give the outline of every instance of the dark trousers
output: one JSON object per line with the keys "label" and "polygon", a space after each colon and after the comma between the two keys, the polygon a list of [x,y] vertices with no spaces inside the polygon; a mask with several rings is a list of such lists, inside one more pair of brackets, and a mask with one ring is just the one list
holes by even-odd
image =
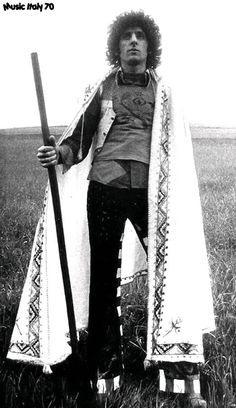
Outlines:
{"label": "dark trousers", "polygon": [[91,181],[89,186],[87,207],[91,253],[91,273],[88,348],[88,356],[90,372],[90,376],[96,380],[96,378],[111,378],[120,374],[122,366],[121,352],[120,325],[117,309],[119,301],[117,297],[117,288],[120,282],[117,278],[117,270],[120,265],[119,253],[121,246],[121,240],[126,220],[129,219],[132,223],[144,247],[145,247],[144,240],[147,236],[147,218],[148,214],[147,205],[147,189],[123,189],[106,186],[97,182]]}
{"label": "dark trousers", "polygon": [[[148,219],[147,189],[123,189],[111,187],[92,181],[89,186],[87,207],[88,213],[89,232],[91,251],[91,274],[89,311],[88,344],[88,358],[90,377],[95,383],[97,379],[110,379],[122,373],[122,366],[120,323],[117,308],[120,300],[117,296],[117,288],[120,282],[117,276],[117,270],[120,266],[119,252],[121,248],[121,240],[126,220],[129,219],[132,223],[146,252],[145,239],[147,237]],[[163,363],[158,366],[165,371],[167,378],[189,378],[198,375],[199,371],[197,363]]]}

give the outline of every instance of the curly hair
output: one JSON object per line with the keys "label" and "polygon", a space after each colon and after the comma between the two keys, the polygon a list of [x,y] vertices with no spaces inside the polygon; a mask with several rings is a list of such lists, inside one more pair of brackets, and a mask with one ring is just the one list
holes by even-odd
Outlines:
{"label": "curly hair", "polygon": [[120,38],[122,34],[127,28],[132,27],[140,27],[144,32],[146,36],[148,43],[148,51],[147,62],[146,64],[147,68],[155,68],[159,65],[160,61],[161,51],[161,37],[160,33],[159,28],[153,19],[149,15],[145,15],[143,11],[132,11],[123,13],[116,17],[116,18],[109,27],[108,34],[106,57],[111,66],[116,67],[120,65],[120,51],[119,44]]}

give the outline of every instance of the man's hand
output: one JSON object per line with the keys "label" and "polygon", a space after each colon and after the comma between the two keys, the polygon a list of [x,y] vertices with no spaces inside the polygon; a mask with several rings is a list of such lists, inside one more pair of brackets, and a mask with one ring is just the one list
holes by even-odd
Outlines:
{"label": "man's hand", "polygon": [[41,146],[38,150],[37,157],[42,166],[47,168],[48,167],[54,165],[54,166],[57,165],[59,156],[59,147],[57,146],[56,145],[55,137],[51,135],[49,139],[49,140],[51,144],[50,146]]}

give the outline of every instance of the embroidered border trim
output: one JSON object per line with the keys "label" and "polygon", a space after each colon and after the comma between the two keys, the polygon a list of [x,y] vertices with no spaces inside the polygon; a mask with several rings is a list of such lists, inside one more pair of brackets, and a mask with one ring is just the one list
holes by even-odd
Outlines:
{"label": "embroidered border trim", "polygon": [[[34,252],[32,256],[32,263],[30,264],[31,272],[31,280],[29,284],[29,291],[28,316],[28,333],[27,335],[28,339],[27,343],[19,341],[12,341],[9,347],[9,352],[14,353],[26,355],[31,357],[40,358],[40,312],[40,292],[41,276],[40,271],[42,256],[43,249],[44,229],[44,225],[45,211],[48,193],[46,188],[42,214],[39,221],[37,229],[34,247]],[[17,322],[16,318],[16,327],[18,327]]]}
{"label": "embroidered border trim", "polygon": [[154,314],[155,318],[153,332],[153,350],[157,351],[156,348],[156,343],[161,327],[164,289],[165,287],[164,279],[165,281],[165,257],[167,254],[167,246],[166,244],[168,240],[167,236],[168,232],[168,198],[169,176],[169,123],[168,100],[165,90],[162,90],[162,107],[163,111],[162,130],[160,148],[160,163],[159,182],[157,214],[156,246],[156,268],[155,285],[154,308]]}
{"label": "embroidered border trim", "polygon": [[155,283],[154,306],[154,312],[152,336],[152,344],[151,359],[153,362],[162,361],[175,361],[183,359],[187,361],[198,359],[198,361],[203,361],[203,349],[202,344],[197,345],[184,343],[174,344],[162,344],[158,343],[159,332],[162,328],[161,326],[164,303],[166,270],[165,266],[166,262],[165,258],[168,256],[168,228],[169,224],[168,215],[168,203],[170,176],[170,122],[168,97],[166,91],[162,88],[161,101],[161,105],[163,110],[160,147],[160,162],[159,185],[158,195],[157,216],[156,241],[156,264]]}

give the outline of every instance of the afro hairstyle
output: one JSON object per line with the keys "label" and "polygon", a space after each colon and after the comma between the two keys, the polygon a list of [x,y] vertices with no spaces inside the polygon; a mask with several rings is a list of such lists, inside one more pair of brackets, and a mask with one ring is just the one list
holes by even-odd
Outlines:
{"label": "afro hairstyle", "polygon": [[120,51],[119,44],[122,33],[129,27],[140,27],[144,32],[148,41],[148,45],[147,68],[151,68],[155,69],[160,63],[161,49],[161,37],[160,33],[159,28],[153,19],[149,15],[145,15],[143,11],[129,11],[131,12],[126,12],[119,15],[116,18],[109,27],[108,31],[107,50],[106,54],[109,64],[113,67],[118,67],[120,64]]}

